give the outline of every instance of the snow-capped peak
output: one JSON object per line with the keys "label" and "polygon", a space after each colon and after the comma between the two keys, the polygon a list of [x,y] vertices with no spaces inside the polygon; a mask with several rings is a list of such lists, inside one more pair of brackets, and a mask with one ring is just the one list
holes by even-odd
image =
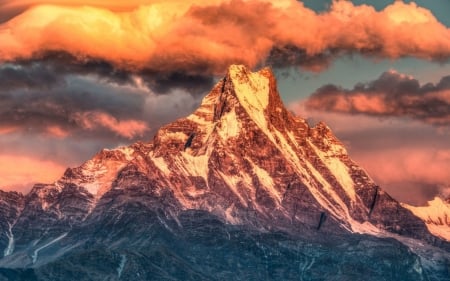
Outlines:
{"label": "snow-capped peak", "polygon": [[68,182],[76,184],[85,188],[90,193],[96,197],[100,197],[110,189],[112,182],[116,179],[118,172],[133,158],[134,149],[130,147],[120,147],[111,150],[109,149],[104,149],[97,154],[91,159],[87,161],[78,168],[69,169],[65,174],[65,176],[59,181],[62,183]]}
{"label": "snow-capped peak", "polygon": [[[334,136],[329,128],[322,123],[313,128],[309,127],[306,121],[289,113],[283,105],[276,87],[276,79],[268,67],[255,73],[240,65],[231,65],[225,78],[218,82],[194,113],[187,117],[179,119],[161,128],[151,143],[110,150],[104,150],[78,168],[70,169],[58,183],[61,187],[77,186],[88,193],[89,208],[93,209],[105,194],[138,189],[156,196],[170,192],[179,209],[196,209],[210,212],[233,224],[259,224],[258,217],[281,227],[295,223],[312,228],[321,228],[326,216],[330,229],[338,227],[354,232],[376,233],[378,227],[404,233],[427,228],[418,219],[379,189],[366,173],[349,158],[343,146]],[[392,219],[393,223],[383,215],[387,207],[397,217]],[[416,222],[401,224],[409,216],[421,224],[416,227]]]}
{"label": "snow-capped peak", "polygon": [[228,74],[233,84],[236,95],[240,102],[245,108],[249,113],[252,112],[259,111],[263,112],[267,107],[269,103],[269,79],[261,72],[250,72],[245,66],[241,65],[230,65]]}
{"label": "snow-capped peak", "polygon": [[406,204],[401,204],[406,208],[410,210],[415,215],[423,220],[426,224],[430,232],[435,235],[450,241],[450,204],[446,202],[439,197],[435,197],[434,199],[428,202],[427,206],[421,206],[417,207]]}

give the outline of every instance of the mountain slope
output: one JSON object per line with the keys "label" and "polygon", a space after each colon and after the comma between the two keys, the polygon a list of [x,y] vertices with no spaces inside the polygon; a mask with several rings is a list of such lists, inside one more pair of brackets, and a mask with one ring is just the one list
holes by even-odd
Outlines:
{"label": "mountain slope", "polygon": [[412,211],[416,216],[420,218],[425,222],[427,227],[431,233],[448,241],[450,241],[450,198],[445,201],[438,197],[435,197],[433,200],[429,201],[427,206],[423,206],[417,207],[405,204],[403,204],[404,207]]}
{"label": "mountain slope", "polygon": [[[36,185],[28,195],[8,202],[6,210],[16,210],[4,223],[0,222],[4,236],[1,241],[5,254],[0,264],[4,268],[34,268],[33,272],[0,270],[5,277],[32,274],[36,280],[65,280],[72,272],[74,266],[87,276],[95,275],[97,279],[150,280],[152,275],[167,279],[207,280],[236,277],[245,281],[260,268],[263,275],[253,279],[297,279],[301,276],[333,276],[337,271],[341,280],[354,278],[366,270],[370,271],[372,280],[428,279],[440,280],[449,264],[449,244],[430,233],[424,223],[375,184],[361,167],[350,159],[344,147],[323,122],[311,128],[305,120],[294,116],[285,109],[278,93],[274,76],[268,67],[252,74],[245,66],[232,65],[225,76],[203,100],[201,105],[194,113],[161,128],[150,143],[140,143],[112,150],[103,150],[80,167],[68,169],[60,180],[51,185]],[[373,261],[384,256],[388,263]],[[328,270],[319,265],[326,263],[330,257]],[[94,259],[100,257],[89,265],[83,261]],[[346,267],[354,267],[349,273]]]}

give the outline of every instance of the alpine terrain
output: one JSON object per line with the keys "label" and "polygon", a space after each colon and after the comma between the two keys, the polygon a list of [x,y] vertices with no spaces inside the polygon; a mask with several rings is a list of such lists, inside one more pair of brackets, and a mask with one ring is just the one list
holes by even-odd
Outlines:
{"label": "alpine terrain", "polygon": [[112,150],[103,150],[79,167],[67,169],[63,176],[53,184],[36,184],[28,195],[12,192],[0,192],[0,280],[357,280],[450,280],[449,211],[448,203],[439,199],[428,207],[416,207],[400,204],[369,178],[365,171],[349,158],[345,148],[323,122],[311,128],[305,120],[290,113],[281,101],[273,73],[268,68],[252,73],[242,65],[232,65],[193,114],[162,127],[149,144],[140,142]]}

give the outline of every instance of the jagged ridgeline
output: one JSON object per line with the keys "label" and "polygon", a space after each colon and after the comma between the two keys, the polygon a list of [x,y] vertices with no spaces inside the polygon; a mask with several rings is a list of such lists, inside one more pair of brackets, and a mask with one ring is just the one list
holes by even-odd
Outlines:
{"label": "jagged ridgeline", "polygon": [[0,263],[0,280],[448,280],[450,247],[448,242],[430,233],[423,221],[392,198],[371,180],[364,170],[350,159],[344,147],[323,122],[311,128],[304,119],[292,115],[284,106],[278,93],[274,75],[267,67],[255,73],[240,65],[233,65],[202,102],[194,113],[161,128],[151,142],[134,144],[112,150],[103,150],[80,167],[67,169],[63,177],[52,184],[35,186],[29,194],[1,193],[0,247],[4,253]]}

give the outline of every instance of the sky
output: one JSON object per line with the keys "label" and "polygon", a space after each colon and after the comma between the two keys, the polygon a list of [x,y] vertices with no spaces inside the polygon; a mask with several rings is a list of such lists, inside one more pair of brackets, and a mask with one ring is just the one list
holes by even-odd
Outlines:
{"label": "sky", "polygon": [[359,1],[283,0],[278,1],[250,0],[146,0],[142,1],[132,0],[12,0],[0,2],[0,189],[28,192],[35,182],[53,182],[61,176],[66,168],[80,165],[101,149],[130,144],[138,140],[149,141],[160,126],[191,113],[231,64],[244,64],[254,70],[271,65],[277,77],[280,93],[285,105],[294,113],[308,120],[312,125],[321,120],[326,122],[348,149],[351,158],[361,165],[379,185],[400,201],[416,205],[423,204],[437,195],[450,196],[450,28],[450,4],[447,0],[421,1]]}

